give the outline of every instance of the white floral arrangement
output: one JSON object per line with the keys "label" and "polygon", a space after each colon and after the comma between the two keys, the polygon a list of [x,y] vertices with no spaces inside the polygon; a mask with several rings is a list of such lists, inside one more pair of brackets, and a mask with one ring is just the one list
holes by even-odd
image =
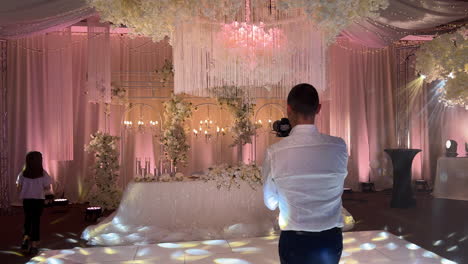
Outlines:
{"label": "white floral arrangement", "polygon": [[114,209],[118,207],[122,194],[117,185],[120,167],[119,164],[119,155],[117,145],[117,141],[120,137],[112,136],[108,133],[102,132],[97,132],[91,135],[91,140],[85,147],[85,152],[94,153],[95,160],[93,167],[92,165],[93,176],[87,180],[91,189],[87,198],[91,205],[101,206],[103,208],[107,210]]}
{"label": "white floral arrangement", "polygon": [[154,182],[158,181],[157,176],[156,178],[153,174],[149,173],[150,174],[147,174],[143,176],[138,176],[134,178],[134,181],[137,182]]}
{"label": "white floral arrangement", "polygon": [[128,104],[127,90],[125,88],[121,87],[119,87],[116,83],[112,82],[111,85],[111,100],[112,104],[119,105],[124,105]]}
{"label": "white floral arrangement", "polygon": [[137,182],[163,182],[180,181],[184,181],[185,177],[184,173],[178,172],[173,177],[168,173],[163,174],[158,178],[151,174],[148,174],[144,176],[138,176],[134,178],[134,181]]}
{"label": "white floral arrangement", "polygon": [[444,81],[445,83],[440,92],[441,96],[440,100],[447,105],[468,105],[468,29],[464,27],[452,33],[443,34],[421,45],[419,49],[415,54],[416,58],[415,70],[419,73],[425,75],[425,81],[430,83],[436,80]]}
{"label": "white floral arrangement", "polygon": [[389,4],[389,0],[332,0],[322,1],[300,0],[278,0],[278,4],[279,8],[284,10],[289,9],[302,9],[324,34],[324,39],[328,44],[333,43],[335,39],[340,33],[343,30],[354,22],[364,18],[375,18],[379,16],[379,11],[387,8]]}
{"label": "white floral arrangement", "polygon": [[234,140],[230,147],[252,143],[252,138],[255,134],[257,129],[261,127],[260,125],[253,122],[255,104],[250,102],[245,93],[241,88],[226,86],[218,89],[212,90],[212,94],[217,97],[217,101],[221,108],[228,110],[232,115],[234,119],[233,125],[228,128],[232,132]]}
{"label": "white floral arrangement", "polygon": [[171,61],[166,59],[164,64],[162,68],[158,70],[155,70],[155,73],[159,75],[157,76],[160,77],[159,81],[163,83],[165,83],[171,80],[173,80],[174,74],[174,69],[173,65]]}
{"label": "white floral arrangement", "polygon": [[88,5],[96,9],[103,20],[112,22],[115,25],[125,25],[133,30],[134,33],[144,35],[150,37],[156,42],[160,41],[167,37],[171,40],[177,24],[179,23],[192,21],[196,17],[217,21],[232,20],[243,5],[243,1],[233,0],[131,0],[87,0]]}
{"label": "white floral arrangement", "polygon": [[262,177],[261,172],[259,167],[254,164],[247,164],[241,163],[237,166],[233,166],[226,164],[222,164],[211,167],[208,169],[208,173],[202,176],[201,175],[201,179],[207,181],[215,181],[218,189],[225,188],[229,190],[234,186],[240,189],[241,182],[244,181],[248,183],[251,188],[255,190],[262,185]]}
{"label": "white floral arrangement", "polygon": [[[236,20],[236,15],[245,9],[245,2],[236,0],[120,0],[87,0],[88,5],[96,9],[103,20],[111,22],[115,25],[125,25],[133,30],[134,34],[141,34],[152,38],[155,42],[160,41],[167,37],[171,40],[177,24],[185,22],[190,22],[197,18],[211,21],[224,23]],[[353,22],[363,18],[376,18],[379,14],[379,10],[388,8],[388,0],[332,0],[322,1],[300,0],[278,0],[278,7],[285,11],[297,9],[302,9],[324,34],[327,42],[331,42],[339,33]],[[263,1],[254,1],[253,6],[260,6]]]}
{"label": "white floral arrangement", "polygon": [[168,182],[172,181],[172,178],[170,174],[169,173],[165,173],[160,176],[160,181],[164,182]]}
{"label": "white floral arrangement", "polygon": [[161,142],[164,148],[166,158],[171,161],[173,166],[176,167],[180,165],[185,166],[188,158],[187,153],[190,147],[186,141],[187,136],[186,135],[185,121],[192,116],[192,103],[184,101],[182,98],[172,93],[171,99],[164,103],[164,121]]}
{"label": "white floral arrangement", "polygon": [[177,181],[183,181],[185,177],[183,173],[179,172],[178,172],[174,175],[174,179]]}

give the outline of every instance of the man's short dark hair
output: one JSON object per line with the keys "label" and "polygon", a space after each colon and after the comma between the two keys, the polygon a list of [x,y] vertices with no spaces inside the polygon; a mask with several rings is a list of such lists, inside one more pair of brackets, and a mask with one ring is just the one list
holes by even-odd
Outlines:
{"label": "man's short dark hair", "polygon": [[302,83],[295,86],[290,91],[287,99],[287,103],[292,109],[295,112],[305,116],[312,116],[316,114],[318,108],[319,102],[319,96],[317,90],[311,85],[306,83]]}

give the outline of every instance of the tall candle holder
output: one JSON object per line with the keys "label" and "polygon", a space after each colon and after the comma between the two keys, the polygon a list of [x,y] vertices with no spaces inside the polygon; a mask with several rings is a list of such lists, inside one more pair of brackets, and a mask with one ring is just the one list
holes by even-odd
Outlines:
{"label": "tall candle holder", "polygon": [[141,159],[142,158],[136,158],[136,174],[138,175],[142,175]]}
{"label": "tall candle holder", "polygon": [[164,162],[162,157],[160,157],[159,160],[159,175],[157,176],[161,176],[163,174],[164,164],[163,164]]}
{"label": "tall candle holder", "polygon": [[144,175],[147,176],[145,175],[149,174],[150,170],[150,158],[145,157],[145,164]]}
{"label": "tall candle holder", "polygon": [[174,176],[175,174],[175,170],[174,172],[175,169],[175,167],[172,160],[170,163],[170,172],[171,176]]}

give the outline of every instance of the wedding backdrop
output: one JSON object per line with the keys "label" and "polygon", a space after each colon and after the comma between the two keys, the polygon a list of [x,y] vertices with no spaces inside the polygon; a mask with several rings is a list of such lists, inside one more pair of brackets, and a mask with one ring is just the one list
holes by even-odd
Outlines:
{"label": "wedding backdrop", "polygon": [[[163,122],[163,102],[167,100],[172,90],[191,93],[188,89],[201,89],[187,75],[177,72],[196,72],[203,61],[188,61],[181,52],[174,53],[168,39],[156,43],[145,37],[131,38],[125,29],[109,29],[108,25],[100,24],[97,18],[89,19],[87,23],[75,24],[80,20],[96,13],[82,1],[44,1],[41,7],[49,12],[31,27],[27,22],[39,19],[29,12],[27,4],[16,14],[6,12],[15,8],[15,3],[9,3],[3,10],[1,36],[9,40],[2,46],[6,56],[6,93],[8,120],[7,131],[9,174],[13,175],[22,167],[24,152],[34,149],[44,152],[47,168],[56,179],[55,189],[75,201],[83,199],[87,191],[85,180],[90,173],[91,157],[83,151],[83,146],[90,140],[89,135],[99,130],[119,137],[120,165],[119,186],[124,187],[135,175],[135,159],[148,159],[152,168],[159,168],[163,154],[158,144]],[[389,7],[380,12],[380,16],[350,24],[333,43],[307,47],[317,53],[307,59],[319,74],[315,77],[308,74],[280,87],[258,88],[249,94],[255,101],[255,122],[264,121],[253,142],[243,147],[242,160],[261,164],[265,147],[279,140],[269,133],[271,122],[285,116],[284,100],[287,90],[294,82],[307,81],[314,83],[321,92],[323,107],[318,124],[320,131],[345,138],[350,154],[348,186],[357,189],[359,182],[373,180],[380,189],[391,185],[391,164],[382,149],[398,146],[398,109],[399,85],[397,75],[416,75],[411,67],[398,72],[398,64],[402,64],[400,53],[407,52],[410,56],[414,51],[404,46],[387,45],[399,38],[459,18],[463,18],[465,5],[457,1],[425,3],[417,8],[400,1],[389,1]],[[427,105],[432,100],[429,89],[421,89],[413,97],[409,147],[425,149],[415,160],[413,178],[431,180],[435,160],[441,153],[444,139],[453,138],[461,142],[466,142],[465,113],[461,108],[447,108],[438,104]],[[221,163],[234,163],[240,159],[238,150],[229,147],[231,136],[228,130],[228,113],[219,107],[214,99],[189,97],[186,99],[199,107],[193,112],[188,135],[188,166],[179,168],[187,175],[204,172],[211,165]],[[146,124],[158,121],[153,130],[145,132],[136,128],[138,120]],[[176,42],[176,49],[185,45],[205,45],[198,41],[186,39]],[[430,17],[423,22],[402,23],[404,20],[423,15]],[[197,124],[209,120],[214,122],[207,131]],[[176,79],[172,75],[173,55],[178,60],[174,67]],[[144,114],[138,104],[145,104],[150,111]],[[198,37],[196,32],[187,33],[180,29],[182,35]],[[115,92],[110,106],[92,102],[111,103],[111,94]],[[182,70],[191,63],[198,68]],[[266,14],[256,14],[255,19],[265,18]],[[15,199],[13,188],[9,188],[11,198]],[[21,17],[22,27],[14,21]],[[9,186],[13,186],[14,177],[10,177]],[[207,89],[199,95],[209,95]],[[300,27],[313,28],[312,24]]]}
{"label": "wedding backdrop", "polygon": [[[413,162],[412,180],[436,181],[437,159],[444,155],[446,140],[451,139],[463,144],[468,141],[468,54],[467,50],[468,30],[465,25],[468,12],[467,2],[430,0],[424,1],[385,0],[373,1],[329,1],[251,0],[197,1],[71,0],[51,1],[29,0],[4,2],[0,8],[0,145],[1,149],[0,192],[3,208],[19,201],[15,188],[16,175],[23,168],[25,152],[36,150],[43,153],[45,168],[54,179],[53,191],[56,196],[118,210],[98,226],[87,228],[83,237],[95,244],[117,244],[184,239],[203,239],[274,231],[275,216],[266,211],[261,202],[262,177],[260,171],[266,148],[281,139],[272,132],[272,123],[286,116],[286,97],[293,85],[305,82],[313,84],[320,93],[322,109],[315,122],[320,132],[343,138],[348,146],[349,160],[345,187],[358,191],[361,183],[373,182],[377,189],[391,188],[393,183],[392,162],[383,149],[422,149]],[[157,221],[160,229],[144,229]],[[224,208],[215,215],[212,208]]]}

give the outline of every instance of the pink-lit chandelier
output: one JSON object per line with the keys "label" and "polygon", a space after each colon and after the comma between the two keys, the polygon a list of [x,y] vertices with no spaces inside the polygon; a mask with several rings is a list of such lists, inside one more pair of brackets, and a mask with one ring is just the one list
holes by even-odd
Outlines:
{"label": "pink-lit chandelier", "polygon": [[[246,19],[222,23],[200,19],[178,24],[174,34],[173,50],[174,62],[174,93],[183,93],[198,96],[213,96],[213,91],[220,88],[235,87],[243,89],[247,98],[262,97],[286,97],[291,87],[298,83],[306,82],[322,89],[326,88],[325,77],[325,56],[322,33],[316,29],[308,18],[292,11],[283,11],[278,9],[268,1],[256,1],[253,16],[251,14],[250,0],[246,0],[245,13],[241,14]],[[228,89],[220,89],[226,92],[225,96],[229,96]]]}
{"label": "pink-lit chandelier", "polygon": [[219,34],[219,38],[226,48],[233,52],[238,56],[250,62],[251,67],[256,67],[256,56],[269,55],[275,50],[276,51],[286,44],[286,38],[281,29],[274,27],[267,29],[265,24],[262,22],[255,24],[250,23],[250,0],[246,0],[245,13],[246,22],[237,22],[237,21],[227,24],[222,25],[221,30]]}

